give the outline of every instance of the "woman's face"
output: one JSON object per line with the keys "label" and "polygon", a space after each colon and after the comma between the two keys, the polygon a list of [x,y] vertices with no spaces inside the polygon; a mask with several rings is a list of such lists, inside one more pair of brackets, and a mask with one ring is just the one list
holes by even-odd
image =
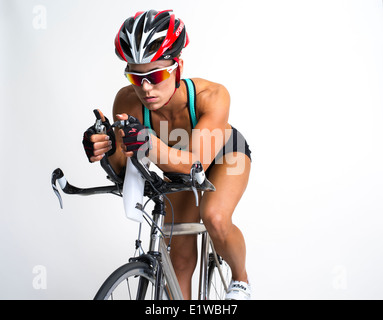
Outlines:
{"label": "woman's face", "polygon": [[[157,84],[150,84],[148,81],[144,80],[141,86],[132,85],[136,94],[142,103],[150,110],[157,110],[164,106],[170,99],[174,93],[175,88],[176,76],[177,68],[171,74],[169,78]],[[126,71],[130,72],[139,73],[147,73],[155,70],[164,68],[172,66],[175,62],[172,60],[161,60],[145,64],[128,64]],[[180,66],[182,63],[180,59]]]}

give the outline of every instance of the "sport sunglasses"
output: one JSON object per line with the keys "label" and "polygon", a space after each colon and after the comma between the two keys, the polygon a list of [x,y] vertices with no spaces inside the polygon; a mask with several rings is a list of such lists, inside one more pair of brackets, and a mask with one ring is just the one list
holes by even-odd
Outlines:
{"label": "sport sunglasses", "polygon": [[128,80],[134,85],[138,86],[142,86],[144,80],[148,81],[151,84],[155,85],[163,81],[168,79],[173,71],[178,67],[178,63],[176,62],[172,66],[160,69],[155,70],[147,73],[139,73],[125,72],[125,75]]}

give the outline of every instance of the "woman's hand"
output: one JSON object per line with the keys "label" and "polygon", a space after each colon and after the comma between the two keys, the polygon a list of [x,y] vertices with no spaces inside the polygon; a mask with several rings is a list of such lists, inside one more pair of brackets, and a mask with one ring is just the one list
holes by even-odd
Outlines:
{"label": "woman's hand", "polygon": [[135,118],[126,114],[119,114],[115,116],[119,120],[129,120],[129,124],[125,125],[123,128],[118,131],[121,138],[123,142],[121,146],[122,150],[126,157],[132,157],[137,153],[139,158],[147,156],[150,148],[150,144],[147,144],[150,139],[149,133],[146,127],[141,124],[138,119]]}
{"label": "woman's hand", "polygon": [[115,146],[115,138],[113,130],[108,120],[102,113],[100,110],[98,110],[101,117],[102,124],[106,127],[106,134],[98,134],[94,125],[84,132],[83,139],[83,143],[84,149],[88,158],[89,162],[93,163],[99,161],[107,154],[110,156],[114,154],[116,149]]}
{"label": "woman's hand", "polygon": [[[135,154],[132,152],[128,152],[126,151],[126,147],[124,143],[122,143],[121,146],[123,152],[126,157],[129,158],[133,156]],[[129,116],[128,115],[124,113],[125,114],[117,114],[116,117],[119,120],[128,120]],[[125,136],[124,130],[120,129],[118,132],[122,141]]]}

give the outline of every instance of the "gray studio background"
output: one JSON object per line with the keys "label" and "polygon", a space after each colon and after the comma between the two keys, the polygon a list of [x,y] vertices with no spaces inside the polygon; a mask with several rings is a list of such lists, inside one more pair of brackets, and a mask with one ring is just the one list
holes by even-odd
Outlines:
{"label": "gray studio background", "polygon": [[132,255],[138,225],[125,219],[121,198],[107,196],[88,198],[63,196],[64,210],[59,210],[59,204],[50,186],[50,173],[60,166],[71,183],[85,187],[106,184],[105,174],[98,164],[89,165],[82,148],[82,134],[94,121],[93,108],[101,108],[109,118],[115,94],[128,83],[122,74],[125,66],[114,54],[114,38],[124,19],[138,11],[150,9],[174,9],[186,24],[192,42],[184,51],[185,77],[201,77],[224,84],[231,92],[232,102],[230,122],[245,135],[253,152],[253,166],[249,186],[233,218],[246,236],[248,254],[247,263],[256,299],[383,299],[382,255],[383,197],[383,9],[381,0],[310,0],[166,1],[94,0],[70,1],[0,0],[0,134],[1,140],[0,177],[0,271],[1,299],[91,299],[105,278]]}

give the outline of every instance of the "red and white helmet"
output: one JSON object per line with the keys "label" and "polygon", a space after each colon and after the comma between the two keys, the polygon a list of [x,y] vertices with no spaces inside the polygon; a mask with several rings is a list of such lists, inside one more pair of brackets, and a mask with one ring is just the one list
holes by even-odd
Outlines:
{"label": "red and white helmet", "polygon": [[159,12],[155,10],[150,10],[145,12],[139,12],[133,17],[128,18],[121,27],[115,39],[115,48],[117,56],[121,59],[132,64],[144,64],[160,60],[174,60],[189,43],[188,37],[184,23],[173,14],[171,9]]}

